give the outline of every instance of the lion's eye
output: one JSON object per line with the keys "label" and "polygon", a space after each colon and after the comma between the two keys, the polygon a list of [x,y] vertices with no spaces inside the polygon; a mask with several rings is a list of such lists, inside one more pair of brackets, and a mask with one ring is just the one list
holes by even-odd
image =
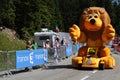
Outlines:
{"label": "lion's eye", "polygon": [[92,14],[89,14],[88,17],[89,19],[92,18]]}
{"label": "lion's eye", "polygon": [[98,14],[94,14],[94,17],[97,18],[98,18]]}

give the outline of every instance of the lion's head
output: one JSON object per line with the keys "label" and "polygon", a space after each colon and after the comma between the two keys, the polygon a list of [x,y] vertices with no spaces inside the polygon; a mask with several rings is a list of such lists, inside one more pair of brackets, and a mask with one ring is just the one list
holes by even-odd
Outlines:
{"label": "lion's head", "polygon": [[82,14],[80,19],[80,23],[81,31],[88,31],[92,32],[101,31],[102,29],[102,32],[104,28],[109,24],[110,24],[110,18],[108,14],[104,8],[96,7],[91,7],[84,9],[84,10]]}

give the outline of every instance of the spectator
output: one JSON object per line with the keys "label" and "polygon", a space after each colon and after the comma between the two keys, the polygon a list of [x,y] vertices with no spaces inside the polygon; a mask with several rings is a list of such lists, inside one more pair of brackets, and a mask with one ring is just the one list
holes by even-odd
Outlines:
{"label": "spectator", "polygon": [[35,49],[37,49],[38,48],[37,43],[33,40],[32,48]]}
{"label": "spectator", "polygon": [[26,49],[28,49],[32,50],[32,48],[33,50],[32,43],[29,39],[26,44]]}
{"label": "spectator", "polygon": [[45,44],[45,48],[51,48],[49,39],[47,39]]}
{"label": "spectator", "polygon": [[59,42],[59,38],[57,38],[55,39],[54,50],[54,63],[58,64],[56,63],[58,63],[58,59],[59,55],[58,56],[59,52],[60,45]]}
{"label": "spectator", "polygon": [[45,63],[43,65],[44,68],[48,68],[47,65],[47,55],[45,47],[44,50],[44,59]]}
{"label": "spectator", "polygon": [[43,65],[44,68],[47,68],[47,64],[46,63],[47,63],[47,59],[46,48],[48,50],[48,54],[50,52],[50,48],[51,48],[50,44],[50,40],[48,38],[45,43],[45,45],[43,42],[44,50],[44,60],[45,62]]}
{"label": "spectator", "polygon": [[[32,43],[29,39],[26,44],[26,49],[31,50],[33,49]],[[33,69],[29,67],[27,67],[26,66],[25,71],[31,71]]]}
{"label": "spectator", "polygon": [[116,51],[120,52],[120,41],[119,41],[117,46],[116,47]]}
{"label": "spectator", "polygon": [[63,46],[67,46],[68,44],[68,43],[65,38],[64,36],[61,42],[62,47]]}
{"label": "spectator", "polygon": [[75,45],[77,43],[76,40],[71,40],[73,41],[73,45]]}

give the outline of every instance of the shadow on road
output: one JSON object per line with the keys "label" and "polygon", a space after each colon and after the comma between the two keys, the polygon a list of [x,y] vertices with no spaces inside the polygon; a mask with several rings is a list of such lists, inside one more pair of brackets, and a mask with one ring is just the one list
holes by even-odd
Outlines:
{"label": "shadow on road", "polygon": [[72,65],[51,65],[53,66],[48,66],[47,70],[48,69],[60,69],[64,68],[68,69],[72,69]]}
{"label": "shadow on road", "polygon": [[8,72],[9,71],[5,71],[1,73],[0,74],[0,78],[13,75],[23,73],[28,72],[32,72],[32,70],[43,68],[40,66],[34,66],[34,67],[27,69],[29,70],[23,69],[15,70],[11,70]]}
{"label": "shadow on road", "polygon": [[77,68],[73,68],[72,65],[54,65],[50,66],[47,66],[49,67],[45,69],[47,70],[52,69],[65,69],[63,68],[67,69],[71,69],[81,71],[90,71],[97,70],[99,69],[87,68],[83,68],[79,69]]}

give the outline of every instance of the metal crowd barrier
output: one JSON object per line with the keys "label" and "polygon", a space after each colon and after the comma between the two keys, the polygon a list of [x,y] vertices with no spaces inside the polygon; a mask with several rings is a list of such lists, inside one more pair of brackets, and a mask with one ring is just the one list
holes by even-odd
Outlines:
{"label": "metal crowd barrier", "polygon": [[11,71],[9,70],[11,69],[15,69],[15,61],[16,63],[15,55],[15,51],[2,51],[0,54],[0,69],[1,73],[3,71],[5,71],[5,74],[8,75],[12,75]]}
{"label": "metal crowd barrier", "polygon": [[[69,45],[71,46],[61,46],[58,50],[58,55],[60,59],[64,59],[72,55],[75,55],[77,53],[78,49],[80,46],[78,45],[71,45],[73,46]],[[54,59],[54,48],[48,48],[48,59],[51,63]]]}
{"label": "metal crowd barrier", "polygon": [[[33,51],[29,50],[24,50],[8,51],[2,51],[0,54],[0,72],[5,71],[6,71],[6,72],[8,75],[10,74],[11,76],[11,71],[9,70],[22,68],[29,67],[39,65],[44,64],[48,62],[53,62],[54,60],[54,49],[52,48],[46,49],[42,48],[44,49],[31,50]],[[76,44],[78,45],[63,46],[60,47],[59,52],[59,57],[60,59],[64,59],[70,56],[75,55],[75,54],[81,46],[80,44]]]}
{"label": "metal crowd barrier", "polygon": [[[60,61],[62,58],[62,60],[67,58],[72,55],[76,55],[77,51],[78,53],[79,48],[86,45],[85,43],[83,44],[82,42],[81,44],[71,45],[65,46],[61,46],[59,50],[58,48],[59,53],[58,53]],[[55,61],[54,60],[54,48],[48,48],[48,60],[51,62]]]}

